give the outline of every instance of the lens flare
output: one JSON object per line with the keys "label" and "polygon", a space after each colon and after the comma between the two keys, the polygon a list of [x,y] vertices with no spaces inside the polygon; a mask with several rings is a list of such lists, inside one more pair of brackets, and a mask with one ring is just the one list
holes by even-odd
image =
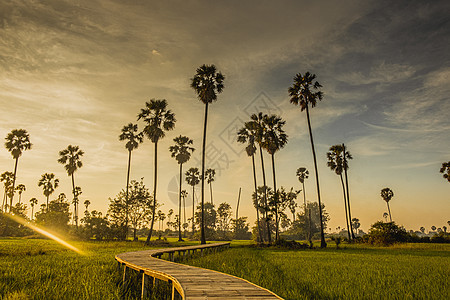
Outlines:
{"label": "lens flare", "polygon": [[9,213],[7,213],[3,214],[16,222],[28,227],[29,228],[55,241],[69,249],[81,255],[86,255],[84,252],[72,245],[60,238],[46,230],[31,223],[25,219],[19,216]]}

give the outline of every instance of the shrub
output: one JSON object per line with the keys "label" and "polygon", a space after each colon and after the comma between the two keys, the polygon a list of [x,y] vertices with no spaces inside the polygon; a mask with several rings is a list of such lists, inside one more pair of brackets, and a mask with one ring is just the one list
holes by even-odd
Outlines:
{"label": "shrub", "polygon": [[408,241],[408,235],[406,231],[402,226],[398,226],[395,222],[389,222],[385,223],[381,221],[377,221],[379,222],[374,223],[369,230],[368,237],[368,243],[372,244],[383,245],[387,246],[395,243],[406,242]]}

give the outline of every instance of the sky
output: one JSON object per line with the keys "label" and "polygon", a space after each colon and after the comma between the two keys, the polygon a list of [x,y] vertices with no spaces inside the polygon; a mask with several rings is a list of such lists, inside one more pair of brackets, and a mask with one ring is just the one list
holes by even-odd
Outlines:
{"label": "sky", "polygon": [[[178,165],[167,150],[176,136],[185,135],[193,139],[196,151],[184,168],[200,167],[204,107],[189,84],[198,66],[213,63],[225,77],[224,90],[209,107],[206,167],[216,168],[216,178],[213,183],[214,203],[229,202],[235,211],[239,188],[242,188],[240,215],[248,216],[251,223],[256,219],[251,200],[253,185],[251,160],[236,141],[236,130],[256,111],[280,115],[286,122],[285,128],[289,144],[275,155],[278,187],[301,189],[295,174],[298,167],[305,167],[311,171],[305,187],[307,201],[317,201],[312,154],[305,113],[289,102],[288,89],[297,73],[314,72],[325,96],[310,113],[316,148],[322,199],[331,218],[329,225],[333,230],[346,224],[340,180],[326,165],[326,153],[331,145],[345,143],[354,159],[350,162],[349,177],[352,217],[360,218],[361,228],[365,231],[388,210],[380,195],[381,188],[390,187],[395,194],[390,203],[393,220],[409,229],[446,225],[450,217],[450,185],[438,171],[442,163],[450,160],[450,12],[450,1],[97,1],[7,1],[0,2],[0,137],[4,137],[14,129],[22,128],[28,130],[33,147],[19,158],[17,184],[24,183],[27,189],[22,196],[24,202],[35,196],[41,205],[46,200],[37,184],[42,173],[53,172],[61,181],[53,197],[62,192],[71,195],[71,182],[62,165],[57,163],[58,152],[70,144],[77,145],[84,151],[83,166],[75,174],[76,185],[82,188],[81,203],[88,198],[92,203],[90,208],[106,212],[109,200],[125,187],[128,154],[124,143],[117,139],[123,126],[131,122],[144,126],[136,117],[149,99],[166,99],[177,120],[176,125],[158,144],[158,199],[164,212],[177,207]],[[152,190],[154,145],[146,139],[133,153],[131,179],[143,178],[146,185]],[[14,163],[9,152],[3,147],[0,151],[0,172],[13,171]],[[270,157],[266,152],[267,183],[272,183]],[[184,184],[188,192],[187,211],[192,204],[192,189]],[[260,166],[256,175],[261,185]],[[209,201],[209,190],[205,190],[205,199]]]}

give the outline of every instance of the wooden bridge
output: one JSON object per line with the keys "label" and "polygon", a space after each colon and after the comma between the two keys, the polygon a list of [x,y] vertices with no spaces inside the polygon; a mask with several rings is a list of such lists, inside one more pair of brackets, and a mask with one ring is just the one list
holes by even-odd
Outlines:
{"label": "wooden bridge", "polygon": [[[215,271],[211,270],[194,267],[173,262],[176,255],[179,260],[187,259],[195,255],[204,255],[208,253],[219,251],[229,247],[230,243],[217,243],[210,244],[173,248],[150,250],[123,253],[115,256],[119,264],[123,266],[123,281],[127,280],[130,269],[138,271],[142,274],[142,286],[141,297],[146,296],[150,277],[153,281],[153,286],[159,280],[170,282],[172,289],[172,299],[185,299],[189,300],[212,299],[216,300],[223,299],[259,299],[263,300],[270,299],[283,299],[272,292],[249,282],[243,279]],[[168,254],[169,261],[160,259],[163,254]]]}

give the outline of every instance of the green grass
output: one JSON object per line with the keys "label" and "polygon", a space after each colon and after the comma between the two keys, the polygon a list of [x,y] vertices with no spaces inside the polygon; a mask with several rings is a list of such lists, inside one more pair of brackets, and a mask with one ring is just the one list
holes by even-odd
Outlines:
{"label": "green grass", "polygon": [[343,245],[344,249],[337,249],[333,246],[326,249],[306,250],[299,251],[238,247],[217,254],[191,260],[188,264],[205,268],[212,269],[244,278],[274,292],[285,299],[450,299],[450,290],[448,286],[450,278],[450,245],[434,244],[409,244],[387,248],[356,245]]}

